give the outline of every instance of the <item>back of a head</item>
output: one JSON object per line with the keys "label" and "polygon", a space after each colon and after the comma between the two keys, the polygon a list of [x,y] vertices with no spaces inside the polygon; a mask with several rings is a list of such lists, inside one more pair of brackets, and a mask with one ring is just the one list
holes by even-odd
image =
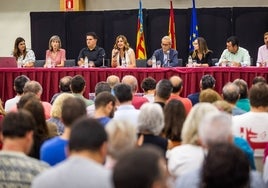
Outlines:
{"label": "back of a head", "polygon": [[146,103],[141,106],[140,111],[138,118],[138,132],[143,133],[147,133],[145,132],[155,135],[159,135],[161,132],[164,126],[164,116],[163,111],[160,105],[156,103]]}
{"label": "back of a head", "polygon": [[200,93],[199,98],[199,102],[205,102],[212,103],[219,100],[222,100],[222,98],[219,93],[212,89],[208,88],[209,89],[202,90]]}
{"label": "back of a head", "polygon": [[100,93],[99,93],[96,98],[94,102],[96,110],[97,109],[101,108],[99,107],[104,107],[111,102],[112,102],[112,105],[115,106],[116,100],[116,99],[110,92],[104,91]]}
{"label": "back of a head", "polygon": [[256,83],[258,84],[254,84],[249,91],[249,95],[250,105],[253,107],[263,107],[267,108],[268,106],[268,85],[265,83]]}
{"label": "back of a head", "polygon": [[204,187],[231,188],[239,188],[250,187],[250,175],[249,177],[250,171],[250,167],[249,162],[246,156],[243,151],[238,148],[234,145],[229,143],[221,143],[215,145],[210,148],[204,162],[203,167],[201,174],[201,185],[207,185]]}
{"label": "back of a head", "polygon": [[84,88],[86,83],[84,79],[81,75],[78,75],[74,76],[71,80],[71,91],[74,93],[80,93],[82,92]]}
{"label": "back of a head", "polygon": [[2,125],[2,133],[4,138],[20,138],[25,136],[27,132],[33,131],[35,128],[35,121],[31,113],[26,110],[23,110],[23,109],[16,112],[12,112],[8,113],[7,114],[3,120]]}
{"label": "back of a head", "polygon": [[96,119],[92,119],[85,117],[82,118],[75,121],[72,127],[70,137],[69,144],[69,148],[71,152],[74,151],[89,151],[94,152],[99,151],[101,147],[107,140],[107,135],[102,125]]}
{"label": "back of a head", "polygon": [[[157,148],[153,146],[145,146],[140,148],[136,148],[129,152],[121,156],[114,168],[113,178],[114,188],[151,188],[155,182],[160,182],[165,184],[165,177],[163,167],[161,166],[163,158],[161,151]],[[161,186],[165,187],[164,185]]]}
{"label": "back of a head", "polygon": [[200,122],[200,124],[198,130],[198,134],[201,142],[204,147],[209,148],[213,145],[219,143],[225,143],[232,142],[232,117],[231,115],[224,112],[215,111],[207,114],[204,117]]}
{"label": "back of a head", "polygon": [[136,134],[137,131],[135,126],[130,123],[126,121],[115,120],[111,120],[106,126],[105,129],[108,135],[108,154],[111,155],[114,159],[118,159],[122,154],[136,146],[137,137]]}
{"label": "back of a head", "polygon": [[201,78],[200,85],[202,90],[209,88],[212,88],[212,90],[215,86],[216,82],[215,78],[211,75],[207,75],[209,74],[205,75]]}
{"label": "back of a head", "polygon": [[114,88],[114,93],[119,102],[121,103],[129,101],[132,101],[133,96],[132,91],[130,86],[126,84],[120,83],[121,84],[117,84]]}
{"label": "back of a head", "polygon": [[198,103],[192,107],[188,115],[187,116],[185,121],[183,125],[182,132],[182,136],[181,134],[183,144],[190,144],[197,145],[199,144],[198,133],[198,129],[200,121],[201,121],[205,114],[210,113],[208,112],[218,111],[218,109],[213,105],[209,103]]}
{"label": "back of a head", "polygon": [[95,95],[96,97],[99,93],[104,92],[111,92],[111,88],[109,84],[107,82],[101,81],[102,82],[98,82],[95,87]]}
{"label": "back of a head", "polygon": [[36,81],[33,80],[31,81],[26,82],[24,88],[23,87],[23,92],[26,93],[31,92],[36,94],[44,92],[43,91],[43,89],[40,83]]}
{"label": "back of a head", "polygon": [[121,83],[120,82],[120,78],[118,76],[114,75],[111,75],[107,77],[106,81],[110,86],[112,88],[117,84]]}
{"label": "back of a head", "polygon": [[60,89],[63,93],[64,92],[70,92],[71,91],[70,86],[72,78],[71,76],[66,76],[60,79],[60,85],[59,83]]}
{"label": "back of a head", "polygon": [[149,90],[154,90],[156,87],[156,81],[155,79],[151,77],[148,77],[144,79],[143,80],[141,84],[141,88],[146,92]]}
{"label": "back of a head", "polygon": [[51,108],[51,117],[60,118],[61,118],[62,114],[62,109],[63,101],[68,98],[72,98],[75,96],[69,93],[61,93],[55,100],[53,103],[52,107]]}
{"label": "back of a head", "polygon": [[138,83],[137,78],[132,75],[126,75],[122,78],[121,83],[122,83],[126,84],[130,86],[133,93],[136,92],[137,88],[138,90]]}
{"label": "back of a head", "polygon": [[68,98],[63,101],[62,110],[62,120],[65,125],[66,126],[70,126],[72,125],[74,121],[83,116],[86,115],[86,106],[83,100],[79,98],[75,97],[73,98]]}
{"label": "back of a head", "polygon": [[237,79],[232,82],[237,85],[239,88],[240,98],[243,99],[248,97],[248,86],[246,81],[242,79]]}
{"label": "back of a head", "polygon": [[25,104],[29,101],[36,100],[40,101],[40,100],[37,96],[37,95],[31,92],[26,92],[28,93],[23,94],[17,104],[17,108],[19,109],[23,108]]}
{"label": "back of a head", "polygon": [[169,96],[170,97],[172,90],[172,85],[170,81],[166,79],[163,79],[159,81],[156,86],[156,96],[157,96],[163,99],[168,100]]}
{"label": "back of a head", "polygon": [[183,85],[183,83],[182,79],[178,76],[173,76],[169,79],[171,83],[173,88],[172,92],[175,93],[179,92],[181,89]]}
{"label": "back of a head", "polygon": [[252,82],[253,85],[260,82],[267,83],[267,80],[262,76],[258,76],[254,77],[254,78]]}
{"label": "back of a head", "polygon": [[17,77],[16,77],[14,81],[14,85],[16,93],[17,93],[21,95],[23,93],[23,89],[26,83],[27,82],[31,80],[26,76],[25,75],[21,75]]}
{"label": "back of a head", "polygon": [[239,98],[240,97],[239,88],[236,84],[230,82],[226,84],[225,85],[222,90],[223,99],[228,102],[232,104],[235,104]]}

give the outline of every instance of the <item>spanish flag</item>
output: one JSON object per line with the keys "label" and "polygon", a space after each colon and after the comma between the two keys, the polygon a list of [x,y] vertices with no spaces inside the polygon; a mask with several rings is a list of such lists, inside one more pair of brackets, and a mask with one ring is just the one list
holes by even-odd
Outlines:
{"label": "spanish flag", "polygon": [[171,39],[172,43],[172,44],[171,48],[176,49],[176,40],[175,29],[174,14],[172,2],[172,0],[170,2],[170,9],[169,24],[169,32],[168,34]]}
{"label": "spanish flag", "polygon": [[136,59],[147,59],[145,44],[145,41],[143,27],[143,18],[142,5],[141,0],[139,2],[139,10],[138,19],[137,30],[137,34],[136,51]]}

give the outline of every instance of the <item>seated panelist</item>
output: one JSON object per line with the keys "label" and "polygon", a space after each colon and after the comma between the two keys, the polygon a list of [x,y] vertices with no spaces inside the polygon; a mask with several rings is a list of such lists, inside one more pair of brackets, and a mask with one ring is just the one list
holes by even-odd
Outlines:
{"label": "seated panelist", "polygon": [[35,55],[33,51],[34,50],[28,49],[26,48],[25,39],[21,38],[23,37],[19,37],[15,40],[14,49],[12,55],[16,58],[17,62],[17,64],[21,66],[22,67],[34,67],[35,59]]}
{"label": "seated panelist", "polygon": [[51,67],[49,66],[56,67],[64,67],[64,66],[66,59],[66,54],[65,50],[61,48],[61,40],[59,36],[55,35],[54,35],[50,38],[49,43],[49,48],[46,52],[46,62],[44,66],[45,67]]}
{"label": "seated panelist", "polygon": [[[176,67],[179,65],[178,60],[178,54],[177,50],[171,48],[171,46],[172,42],[170,37],[168,36],[164,36],[161,41],[161,46],[162,48],[155,50],[152,56],[152,57],[155,56],[157,62],[161,63],[160,67]],[[152,58],[150,58],[147,62],[148,67],[149,66],[152,66]]]}
{"label": "seated panelist", "polygon": [[112,58],[111,66],[114,67],[126,67],[131,68],[136,67],[136,63],[135,54],[134,50],[130,47],[126,37],[123,35],[118,35],[116,39],[113,50],[112,51],[112,55],[111,60]]}

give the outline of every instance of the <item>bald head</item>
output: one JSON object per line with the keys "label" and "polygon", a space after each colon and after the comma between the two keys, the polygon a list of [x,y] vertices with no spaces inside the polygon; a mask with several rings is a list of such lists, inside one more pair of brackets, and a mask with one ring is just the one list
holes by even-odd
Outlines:
{"label": "bald head", "polygon": [[232,104],[235,104],[236,102],[239,98],[240,97],[239,88],[236,84],[229,82],[231,83],[227,83],[224,87],[223,86],[222,93],[224,100]]}
{"label": "bald head", "polygon": [[136,78],[134,76],[130,75],[127,75],[123,77],[121,82],[130,86],[133,93],[135,93],[137,91],[138,87],[138,82]]}
{"label": "bald head", "polygon": [[107,77],[106,81],[110,86],[112,89],[116,84],[120,83],[120,78],[118,76],[114,75],[111,75]]}
{"label": "bald head", "polygon": [[182,79],[178,76],[173,76],[169,79],[171,83],[173,88],[172,93],[180,93],[183,87],[183,85],[182,87],[183,83]]}

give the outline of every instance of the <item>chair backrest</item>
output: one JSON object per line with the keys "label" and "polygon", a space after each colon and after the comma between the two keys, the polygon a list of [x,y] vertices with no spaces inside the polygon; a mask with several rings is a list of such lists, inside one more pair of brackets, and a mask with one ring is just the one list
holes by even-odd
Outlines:
{"label": "chair backrest", "polygon": [[212,58],[212,66],[216,66],[216,63],[218,63],[219,59],[217,58]]}
{"label": "chair backrest", "polygon": [[136,67],[147,67],[147,60],[145,59],[136,59]]}
{"label": "chair backrest", "polygon": [[76,66],[75,59],[67,59],[65,62],[64,67],[72,67]]}
{"label": "chair backrest", "polygon": [[183,65],[183,59],[179,58],[178,59],[178,67],[182,67]]}
{"label": "chair backrest", "polygon": [[45,60],[36,60],[34,66],[35,67],[44,67],[45,63]]}

